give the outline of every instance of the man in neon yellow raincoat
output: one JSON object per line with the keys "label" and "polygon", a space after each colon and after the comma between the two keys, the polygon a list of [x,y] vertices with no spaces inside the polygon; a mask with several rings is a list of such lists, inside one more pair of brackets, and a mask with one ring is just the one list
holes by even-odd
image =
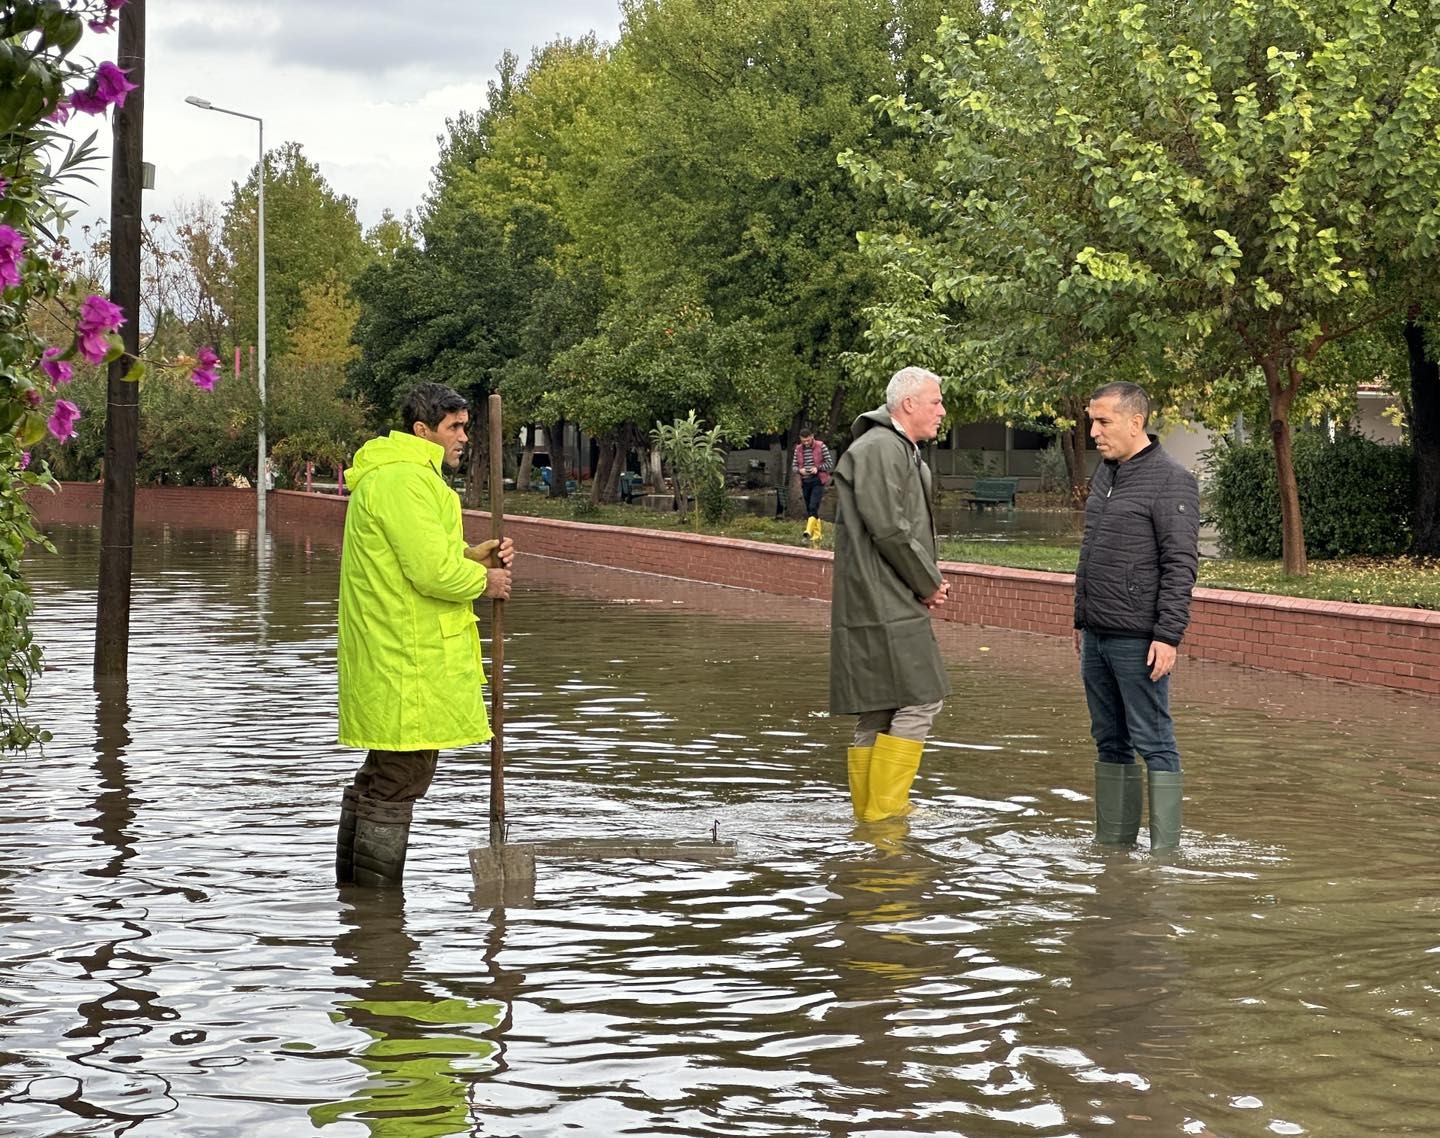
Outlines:
{"label": "man in neon yellow raincoat", "polygon": [[409,394],[401,413],[406,427],[362,446],[344,477],[349,491],[341,566],[339,616],[339,743],[369,752],[343,798],[336,857],[337,882],[372,886],[397,885],[402,881],[413,803],[428,791],[440,749],[485,742],[491,737],[482,688],[485,680],[473,601],[481,595],[505,600],[511,589],[512,542],[465,546],[459,500],[442,475],[442,466],[457,467],[467,438],[468,410],[464,397],[442,384],[424,383]]}

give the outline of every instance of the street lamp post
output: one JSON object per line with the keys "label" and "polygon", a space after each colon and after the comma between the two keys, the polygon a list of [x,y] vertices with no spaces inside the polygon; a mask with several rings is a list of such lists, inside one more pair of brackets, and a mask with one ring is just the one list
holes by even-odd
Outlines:
{"label": "street lamp post", "polygon": [[267,454],[265,424],[267,402],[266,389],[266,318],[264,189],[265,155],[262,117],[216,106],[208,101],[192,95],[185,98],[186,103],[199,108],[246,119],[256,122],[259,130],[259,161],[257,166],[258,260],[258,346],[257,379],[259,402],[256,488],[258,537],[263,548],[266,525]]}

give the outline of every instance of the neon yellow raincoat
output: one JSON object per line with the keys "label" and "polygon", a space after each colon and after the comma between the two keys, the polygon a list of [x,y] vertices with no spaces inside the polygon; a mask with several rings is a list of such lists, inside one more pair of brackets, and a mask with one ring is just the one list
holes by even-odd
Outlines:
{"label": "neon yellow raincoat", "polygon": [[438,444],[397,430],[362,446],[344,477],[351,496],[347,509],[341,565],[338,639],[340,744],[350,747],[400,751],[442,749],[487,741],[491,736],[482,689],[485,679],[473,602],[486,588],[487,570],[466,558],[459,498],[440,475],[445,450]]}

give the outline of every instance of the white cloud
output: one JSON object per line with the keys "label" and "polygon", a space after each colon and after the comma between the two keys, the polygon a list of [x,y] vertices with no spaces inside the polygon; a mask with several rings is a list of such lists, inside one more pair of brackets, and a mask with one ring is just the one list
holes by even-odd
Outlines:
{"label": "white cloud", "polygon": [[[528,5],[482,0],[437,0],[405,5],[386,0],[189,0],[183,5],[154,5],[149,10],[144,106],[146,159],[157,167],[155,190],[147,194],[146,211],[164,213],[177,199],[223,201],[253,167],[259,149],[256,123],[187,106],[187,94],[263,119],[266,149],[296,140],[336,191],[355,198],[362,223],[372,226],[386,208],[400,214],[419,205],[428,186],[447,118],[481,107],[501,53],[509,49],[525,60],[545,42],[595,31],[603,41],[617,38],[620,19],[617,0],[540,0]],[[98,126],[107,160],[98,168],[81,219],[109,214],[109,126],[77,115],[70,128],[79,135]],[[114,49],[114,36],[89,37],[83,47],[97,54]]]}

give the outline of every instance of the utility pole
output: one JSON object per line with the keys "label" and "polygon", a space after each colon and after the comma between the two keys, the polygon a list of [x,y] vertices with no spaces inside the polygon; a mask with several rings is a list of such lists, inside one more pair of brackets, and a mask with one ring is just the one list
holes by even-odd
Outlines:
{"label": "utility pole", "polygon": [[130,0],[119,12],[117,64],[137,87],[128,93],[123,106],[113,107],[113,135],[111,205],[111,299],[126,317],[121,332],[126,354],[108,365],[106,430],[94,672],[96,678],[121,678],[127,674],[139,413],[139,385],[124,378],[139,355],[143,155],[142,151],[145,86],[145,0]]}

